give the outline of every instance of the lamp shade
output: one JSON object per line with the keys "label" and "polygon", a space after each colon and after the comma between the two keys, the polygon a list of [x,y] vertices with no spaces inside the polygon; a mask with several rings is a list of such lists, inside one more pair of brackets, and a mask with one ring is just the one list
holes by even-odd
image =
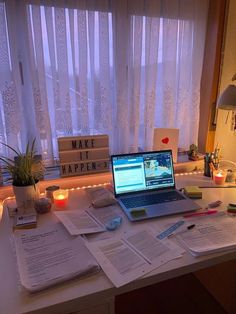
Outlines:
{"label": "lamp shade", "polygon": [[219,109],[228,110],[236,110],[236,86],[232,84],[231,84],[223,91],[219,97],[217,102],[217,106]]}

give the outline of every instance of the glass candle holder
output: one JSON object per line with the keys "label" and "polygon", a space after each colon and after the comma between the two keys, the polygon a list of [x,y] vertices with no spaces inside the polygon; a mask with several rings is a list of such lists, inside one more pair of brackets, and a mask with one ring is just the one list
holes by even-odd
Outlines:
{"label": "glass candle holder", "polygon": [[226,175],[227,175],[226,171],[219,169],[218,170],[214,170],[213,173],[213,180],[215,184],[219,185],[223,185],[225,183]]}
{"label": "glass candle holder", "polygon": [[68,203],[68,190],[64,190],[60,189],[53,192],[54,206],[56,210],[62,210],[66,208]]}
{"label": "glass candle holder", "polygon": [[53,201],[53,192],[60,189],[60,187],[58,186],[52,185],[54,186],[50,186],[46,187],[45,194],[46,192],[46,197],[51,199],[51,200],[53,204],[54,199]]}

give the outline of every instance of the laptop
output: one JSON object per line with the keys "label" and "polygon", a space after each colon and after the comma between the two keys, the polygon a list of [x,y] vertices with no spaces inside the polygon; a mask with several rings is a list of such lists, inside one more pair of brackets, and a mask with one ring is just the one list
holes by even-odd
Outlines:
{"label": "laptop", "polygon": [[200,206],[184,195],[175,188],[175,181],[173,165],[172,152],[171,150],[166,150],[162,151],[158,151],[134,153],[111,156],[111,164],[113,177],[115,197],[131,222],[140,220],[194,211],[201,208]]}

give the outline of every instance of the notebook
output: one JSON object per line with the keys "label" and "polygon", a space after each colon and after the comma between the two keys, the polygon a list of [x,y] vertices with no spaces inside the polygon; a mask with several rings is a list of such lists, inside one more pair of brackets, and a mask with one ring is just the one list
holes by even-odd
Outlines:
{"label": "notebook", "polygon": [[175,181],[173,165],[172,152],[171,150],[166,150],[162,151],[144,152],[131,154],[113,155],[111,157],[111,164],[113,177],[115,197],[126,214],[131,221],[137,221],[145,219],[170,215],[179,213],[183,213],[196,210],[200,208],[200,206],[177,190],[175,187]]}

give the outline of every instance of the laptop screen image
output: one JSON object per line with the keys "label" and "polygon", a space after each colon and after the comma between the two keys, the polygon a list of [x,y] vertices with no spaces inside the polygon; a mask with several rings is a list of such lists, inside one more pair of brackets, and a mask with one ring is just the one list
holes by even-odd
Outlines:
{"label": "laptop screen image", "polygon": [[164,151],[160,151],[140,153],[120,155],[115,155],[111,156],[113,178],[115,195],[118,196],[127,193],[150,191],[156,189],[171,188],[175,188],[175,183],[173,167],[172,154],[171,150]]}

